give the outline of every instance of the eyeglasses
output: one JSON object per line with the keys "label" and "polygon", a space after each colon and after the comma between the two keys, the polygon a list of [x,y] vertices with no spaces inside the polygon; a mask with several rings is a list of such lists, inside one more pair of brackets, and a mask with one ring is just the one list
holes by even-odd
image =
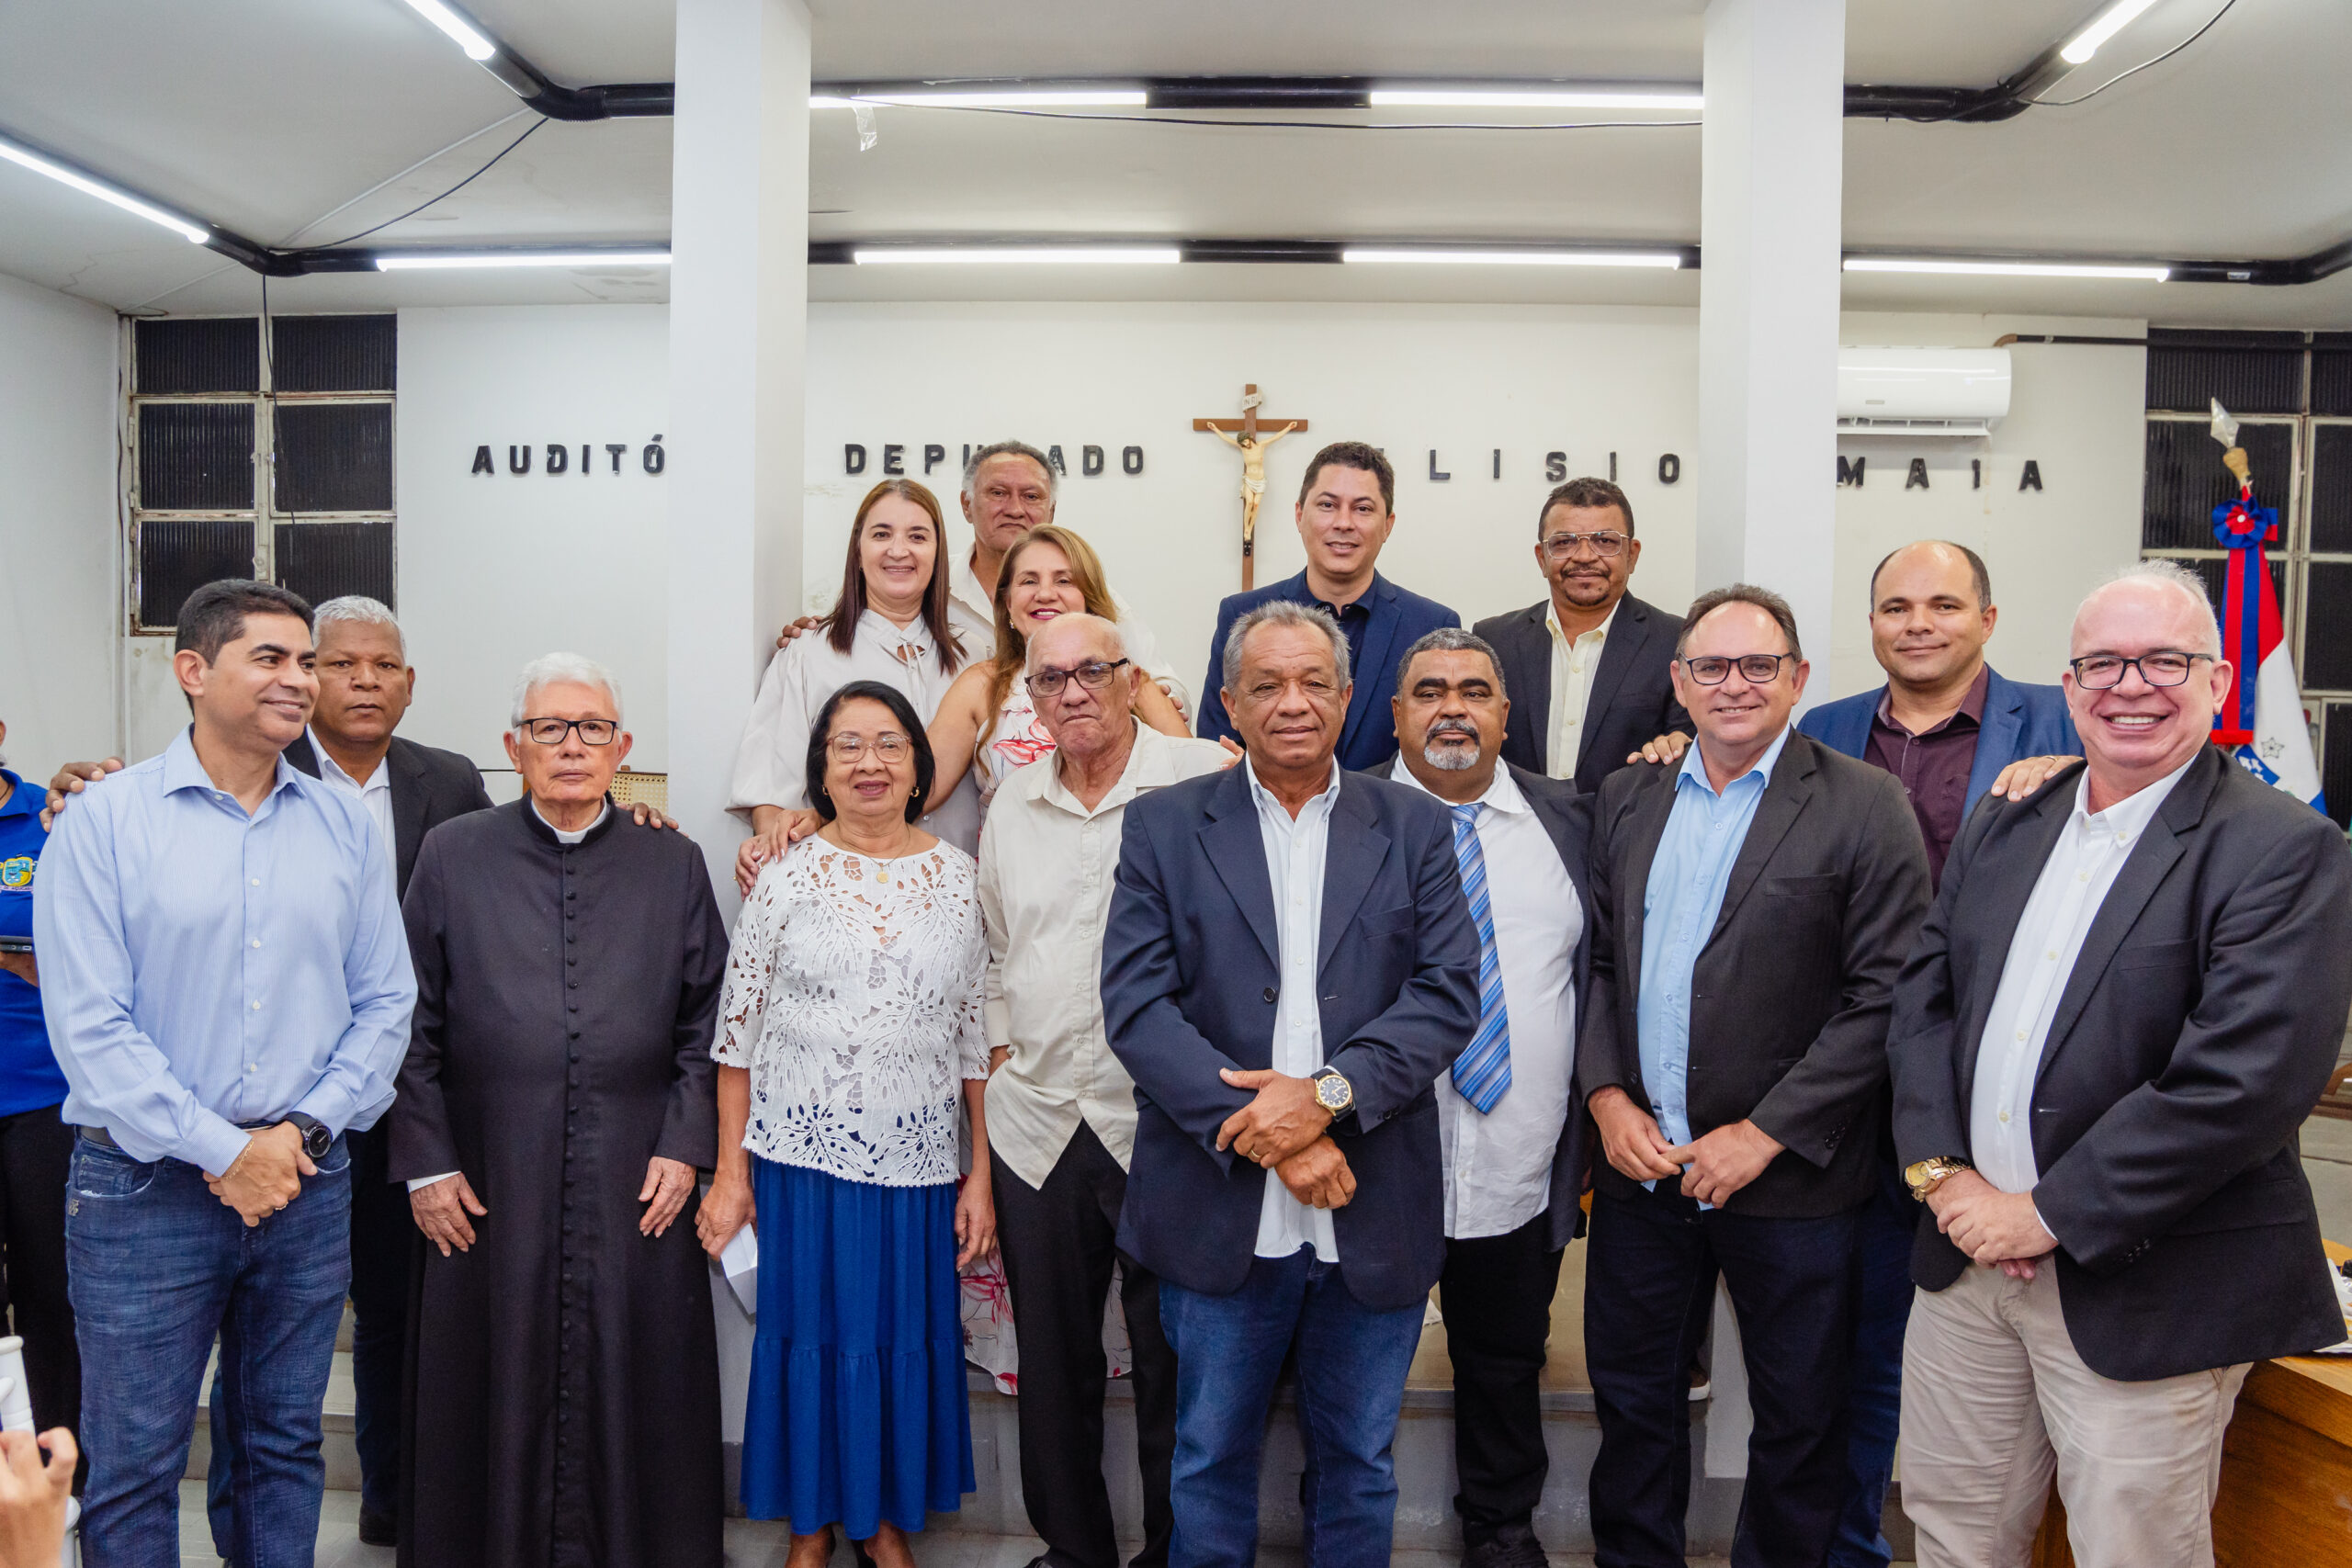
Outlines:
{"label": "eyeglasses", "polygon": [[1090,660],[1071,669],[1041,668],[1027,675],[1027,686],[1033,696],[1049,698],[1060,695],[1069,679],[1075,678],[1082,688],[1098,692],[1108,686],[1117,670],[1129,664],[1130,660],[1124,658],[1114,661]]}
{"label": "eyeglasses", "polygon": [[906,737],[894,731],[885,731],[870,742],[864,737],[853,733],[833,736],[827,743],[827,748],[833,760],[853,764],[860,760],[870,747],[877,758],[886,764],[896,764],[906,760],[911,753],[911,744]]}
{"label": "eyeglasses", "polygon": [[1701,684],[1712,686],[1724,683],[1736,665],[1744,681],[1751,684],[1764,684],[1776,680],[1781,662],[1798,658],[1794,653],[1781,654],[1752,654],[1736,658],[1704,657],[1681,660],[1692,680]]}
{"label": "eyeglasses", "polygon": [[1555,562],[1573,558],[1582,546],[1589,545],[1596,557],[1606,558],[1617,557],[1623,551],[1628,536],[1615,531],[1602,531],[1589,534],[1561,533],[1545,536],[1540,543],[1547,556]]}
{"label": "eyeglasses", "polygon": [[2132,659],[2105,653],[2086,656],[2068,661],[2078,685],[2088,690],[2105,690],[2117,686],[2130,669],[2137,668],[2144,682],[2153,687],[2176,687],[2186,683],[2196,660],[2213,660],[2216,656],[2171,650],[2160,650]]}
{"label": "eyeglasses", "polygon": [[529,739],[539,744],[551,747],[562,744],[571,731],[576,730],[581,740],[588,746],[600,747],[613,743],[619,733],[617,721],[597,718],[569,720],[553,717],[526,719],[520,727]]}

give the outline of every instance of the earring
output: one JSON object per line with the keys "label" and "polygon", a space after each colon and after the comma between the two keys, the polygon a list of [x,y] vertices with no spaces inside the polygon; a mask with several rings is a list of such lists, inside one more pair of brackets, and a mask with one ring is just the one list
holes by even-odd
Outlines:
{"label": "earring", "polygon": [[919,800],[923,793],[921,786],[917,786],[911,791],[910,799]]}

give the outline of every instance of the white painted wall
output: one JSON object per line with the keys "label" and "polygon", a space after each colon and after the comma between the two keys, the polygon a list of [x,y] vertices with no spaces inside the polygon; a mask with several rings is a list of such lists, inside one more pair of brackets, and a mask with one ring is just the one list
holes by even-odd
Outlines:
{"label": "white painted wall", "polygon": [[117,500],[119,329],[112,310],[0,275],[0,720],[8,726],[6,750],[12,770],[40,783],[62,761],[104,755],[117,748],[116,656],[122,592],[120,527]]}

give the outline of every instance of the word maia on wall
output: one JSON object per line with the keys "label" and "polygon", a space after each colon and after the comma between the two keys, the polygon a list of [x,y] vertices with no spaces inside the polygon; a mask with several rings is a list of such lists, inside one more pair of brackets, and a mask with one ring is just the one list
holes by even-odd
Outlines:
{"label": "word maia on wall", "polygon": [[[546,444],[543,448],[533,444],[507,445],[504,472],[520,477],[535,471],[552,478],[574,473],[583,477],[602,473],[614,477],[631,470],[659,478],[666,469],[666,451],[659,434],[633,451],[629,443],[580,444],[576,449],[567,444]],[[502,471],[490,444],[476,446],[470,473],[494,475]]]}

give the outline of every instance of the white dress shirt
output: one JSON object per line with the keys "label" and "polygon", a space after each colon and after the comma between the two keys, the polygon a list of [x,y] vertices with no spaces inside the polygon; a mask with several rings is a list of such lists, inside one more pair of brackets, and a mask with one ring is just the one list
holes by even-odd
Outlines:
{"label": "white dress shirt", "polygon": [[1010,1056],[988,1079],[987,1118],[991,1156],[1033,1188],[1041,1188],[1080,1123],[1089,1126],[1123,1169],[1129,1164],[1136,1119],[1134,1082],[1108,1047],[1100,989],[1103,934],[1121,852],[1125,807],[1143,794],[1226,767],[1230,756],[1216,742],[1169,737],[1137,721],[1134,746],[1121,777],[1090,811],[1066,787],[1051,755],[1013,771],[996,793],[979,844],[979,899],[989,953],[983,1010],[989,1046],[1010,1048]]}
{"label": "white dress shirt", "polygon": [[[1580,898],[1551,837],[1505,767],[1499,766],[1477,805],[1476,829],[1487,874],[1488,897],[1509,1023],[1511,1085],[1484,1115],[1455,1091],[1450,1071],[1437,1081],[1445,1192],[1445,1234],[1454,1240],[1502,1235],[1541,1215],[1549,1204],[1551,1167],[1570,1106],[1575,1040],[1573,960],[1584,926]],[[1425,789],[1399,756],[1391,772],[1396,783]]]}
{"label": "white dress shirt", "polygon": [[[1261,829],[1278,932],[1280,980],[1272,1042],[1272,1067],[1280,1074],[1304,1077],[1327,1064],[1317,998],[1317,959],[1330,814],[1341,786],[1341,771],[1334,761],[1329,786],[1303,806],[1295,818],[1258,780],[1247,759],[1242,762]],[[1255,1250],[1259,1258],[1287,1258],[1309,1244],[1321,1263],[1339,1262],[1331,1212],[1302,1203],[1274,1172],[1268,1169]]]}
{"label": "white dress shirt", "polygon": [[380,760],[366,782],[355,780],[339,765],[321,741],[314,728],[308,735],[323,782],[357,795],[380,836],[388,861],[396,856],[396,850],[388,759]]}
{"label": "white dress shirt", "polygon": [[1581,744],[1581,734],[1593,680],[1618,608],[1614,607],[1600,625],[1571,640],[1560,626],[1555,607],[1547,612],[1547,626],[1552,640],[1550,732],[1545,754],[1549,777],[1563,779],[1575,777]]}
{"label": "white dress shirt", "polygon": [[[1154,635],[1122,595],[1113,589],[1111,596],[1126,656],[1149,674],[1189,718],[1191,709],[1187,688],[1160,652]],[[950,583],[951,606],[957,614],[959,632],[967,622],[976,622],[979,629],[977,644],[969,635],[966,636],[967,649],[975,660],[994,657],[994,606],[992,597],[981,588],[967,554],[957,565]]]}
{"label": "white dress shirt", "polygon": [[1970,1109],[1971,1157],[1980,1173],[1997,1190],[2013,1193],[2030,1191],[2039,1180],[2038,1162],[2033,1149],[2032,1099],[2050,1028],[2086,936],[2129,854],[2189,764],[2097,814],[2087,811],[2088,773],[2078,782],[2075,806],[2043,866],[2011,942],[1979,1046]]}

